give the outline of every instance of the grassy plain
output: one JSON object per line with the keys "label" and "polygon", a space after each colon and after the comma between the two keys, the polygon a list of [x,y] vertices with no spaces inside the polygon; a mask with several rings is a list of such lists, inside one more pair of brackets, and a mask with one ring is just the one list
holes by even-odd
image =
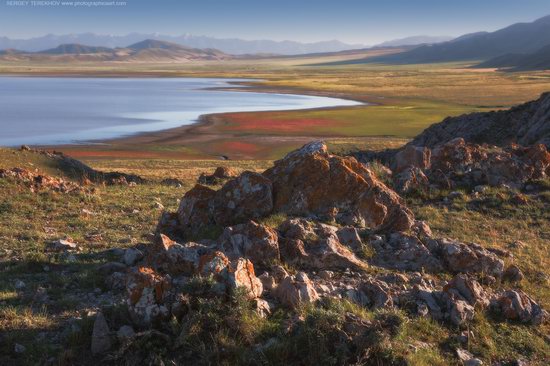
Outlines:
{"label": "grassy plain", "polygon": [[[421,132],[424,128],[445,118],[471,112],[504,108],[536,98],[543,92],[550,90],[550,71],[505,73],[489,69],[468,69],[469,64],[455,63],[424,65],[381,65],[371,64],[336,66],[309,66],[327,60],[327,56],[304,57],[220,62],[204,62],[200,64],[142,64],[120,63],[46,64],[0,63],[0,74],[53,76],[58,75],[124,77],[136,76],[149,77],[218,77],[259,79],[254,82],[243,82],[254,91],[321,95],[352,99],[372,104],[365,106],[299,111],[273,112],[230,113],[207,116],[197,125],[137,137],[108,141],[106,145],[78,147],[60,147],[60,149],[82,157],[93,158],[183,158],[187,159],[216,158],[222,154],[234,159],[273,159],[313,138],[333,139],[349,148],[378,147],[386,142],[391,146],[403,142]],[[329,56],[330,61],[367,56],[368,52],[355,54]]]}

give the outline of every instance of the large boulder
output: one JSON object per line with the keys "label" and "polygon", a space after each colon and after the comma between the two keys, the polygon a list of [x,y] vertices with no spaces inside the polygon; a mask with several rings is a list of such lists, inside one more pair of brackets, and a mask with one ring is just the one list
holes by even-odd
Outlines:
{"label": "large boulder", "polygon": [[354,158],[330,155],[325,144],[318,141],[307,144],[300,149],[289,154],[284,158],[275,162],[274,166],[263,173],[273,183],[274,205],[274,210],[292,215],[303,216],[314,215],[324,219],[333,219],[346,224],[356,223],[376,229],[383,229],[399,231],[404,231],[410,228],[413,222],[413,214],[403,205],[399,196],[377,179],[374,173]]}
{"label": "large boulder", "polygon": [[226,228],[218,240],[219,248],[230,257],[244,257],[250,259],[256,266],[261,265],[268,265],[280,259],[279,251],[278,236],[276,231],[264,225],[259,224],[253,221],[250,221],[246,223]]}
{"label": "large boulder", "polygon": [[248,171],[246,171],[237,178],[232,180],[227,183],[217,192],[212,204],[212,212],[213,218],[216,224],[224,226],[243,222],[248,220],[262,217],[270,214],[273,208],[272,189],[271,182],[266,178],[260,174]]}
{"label": "large boulder", "polygon": [[245,172],[237,178],[226,183],[220,190],[216,191],[199,184],[185,194],[180,203],[178,210],[179,221],[183,232],[189,234],[196,234],[212,225],[226,226],[241,223],[251,219],[258,218],[268,215],[273,209],[271,182],[260,174],[252,172]]}
{"label": "large boulder", "polygon": [[185,194],[181,201],[177,212],[182,231],[189,233],[189,232],[196,233],[203,228],[214,223],[213,222],[210,207],[210,202],[214,199],[216,192],[210,188],[202,185],[197,185],[187,192]]}

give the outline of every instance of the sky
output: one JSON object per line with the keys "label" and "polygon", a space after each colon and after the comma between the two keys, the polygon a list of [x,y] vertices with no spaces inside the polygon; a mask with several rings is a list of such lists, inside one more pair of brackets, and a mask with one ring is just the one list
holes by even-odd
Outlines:
{"label": "sky", "polygon": [[126,0],[124,5],[106,5],[116,3],[108,1],[63,1],[30,1],[0,0],[0,35],[12,38],[27,38],[49,34],[92,33],[122,35],[134,32],[174,35],[188,34],[227,38],[288,40],[307,42],[337,39],[349,43],[369,45],[392,39],[416,35],[436,35],[455,36],[478,31],[492,31],[517,22],[528,22],[550,14],[550,0],[218,0]]}

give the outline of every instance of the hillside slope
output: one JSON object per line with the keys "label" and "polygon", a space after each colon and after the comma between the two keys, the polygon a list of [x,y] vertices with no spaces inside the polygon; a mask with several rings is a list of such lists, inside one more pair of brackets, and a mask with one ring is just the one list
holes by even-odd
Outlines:
{"label": "hillside slope", "polygon": [[550,146],[550,93],[544,93],[538,100],[532,101],[507,110],[483,113],[473,113],[455,117],[449,117],[439,123],[432,125],[415,138],[410,145],[432,147],[460,137],[464,138],[467,142],[492,144],[501,146],[513,142],[526,146],[537,143],[541,143]]}
{"label": "hillside slope", "polygon": [[529,70],[546,70],[550,69],[550,44],[533,53],[527,54],[508,54],[491,59],[475,66],[477,68],[508,68],[512,71]]}
{"label": "hillside slope", "polygon": [[403,64],[479,60],[484,60],[510,53],[530,53],[550,44],[550,16],[546,16],[530,23],[518,23],[490,33],[475,33],[463,36],[451,41],[432,45],[425,45],[400,54],[385,56],[369,60],[371,62],[381,62]]}

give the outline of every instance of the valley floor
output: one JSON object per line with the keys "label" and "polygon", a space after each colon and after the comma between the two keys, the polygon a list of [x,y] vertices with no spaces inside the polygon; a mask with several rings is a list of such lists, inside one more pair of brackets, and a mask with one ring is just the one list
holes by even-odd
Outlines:
{"label": "valley floor", "polygon": [[445,118],[471,112],[499,109],[537,98],[541,93],[550,90],[550,72],[532,72],[506,73],[488,69],[470,69],[468,64],[455,63],[424,65],[391,66],[371,64],[339,66],[308,66],[322,62],[325,58],[268,59],[255,62],[245,61],[210,62],[182,65],[168,64],[150,65],[116,63],[90,64],[18,64],[0,63],[0,74],[30,76],[177,77],[208,77],[253,78],[261,81],[246,83],[253,91],[321,95],[364,101],[373,105],[365,106],[302,111],[231,113],[204,116],[197,125],[110,141],[104,145],[72,146],[59,146],[54,149],[82,158],[151,158],[216,159],[223,155],[233,159],[275,159],[313,139],[321,138],[332,143],[332,147],[339,150],[376,149],[401,145],[428,126]]}

